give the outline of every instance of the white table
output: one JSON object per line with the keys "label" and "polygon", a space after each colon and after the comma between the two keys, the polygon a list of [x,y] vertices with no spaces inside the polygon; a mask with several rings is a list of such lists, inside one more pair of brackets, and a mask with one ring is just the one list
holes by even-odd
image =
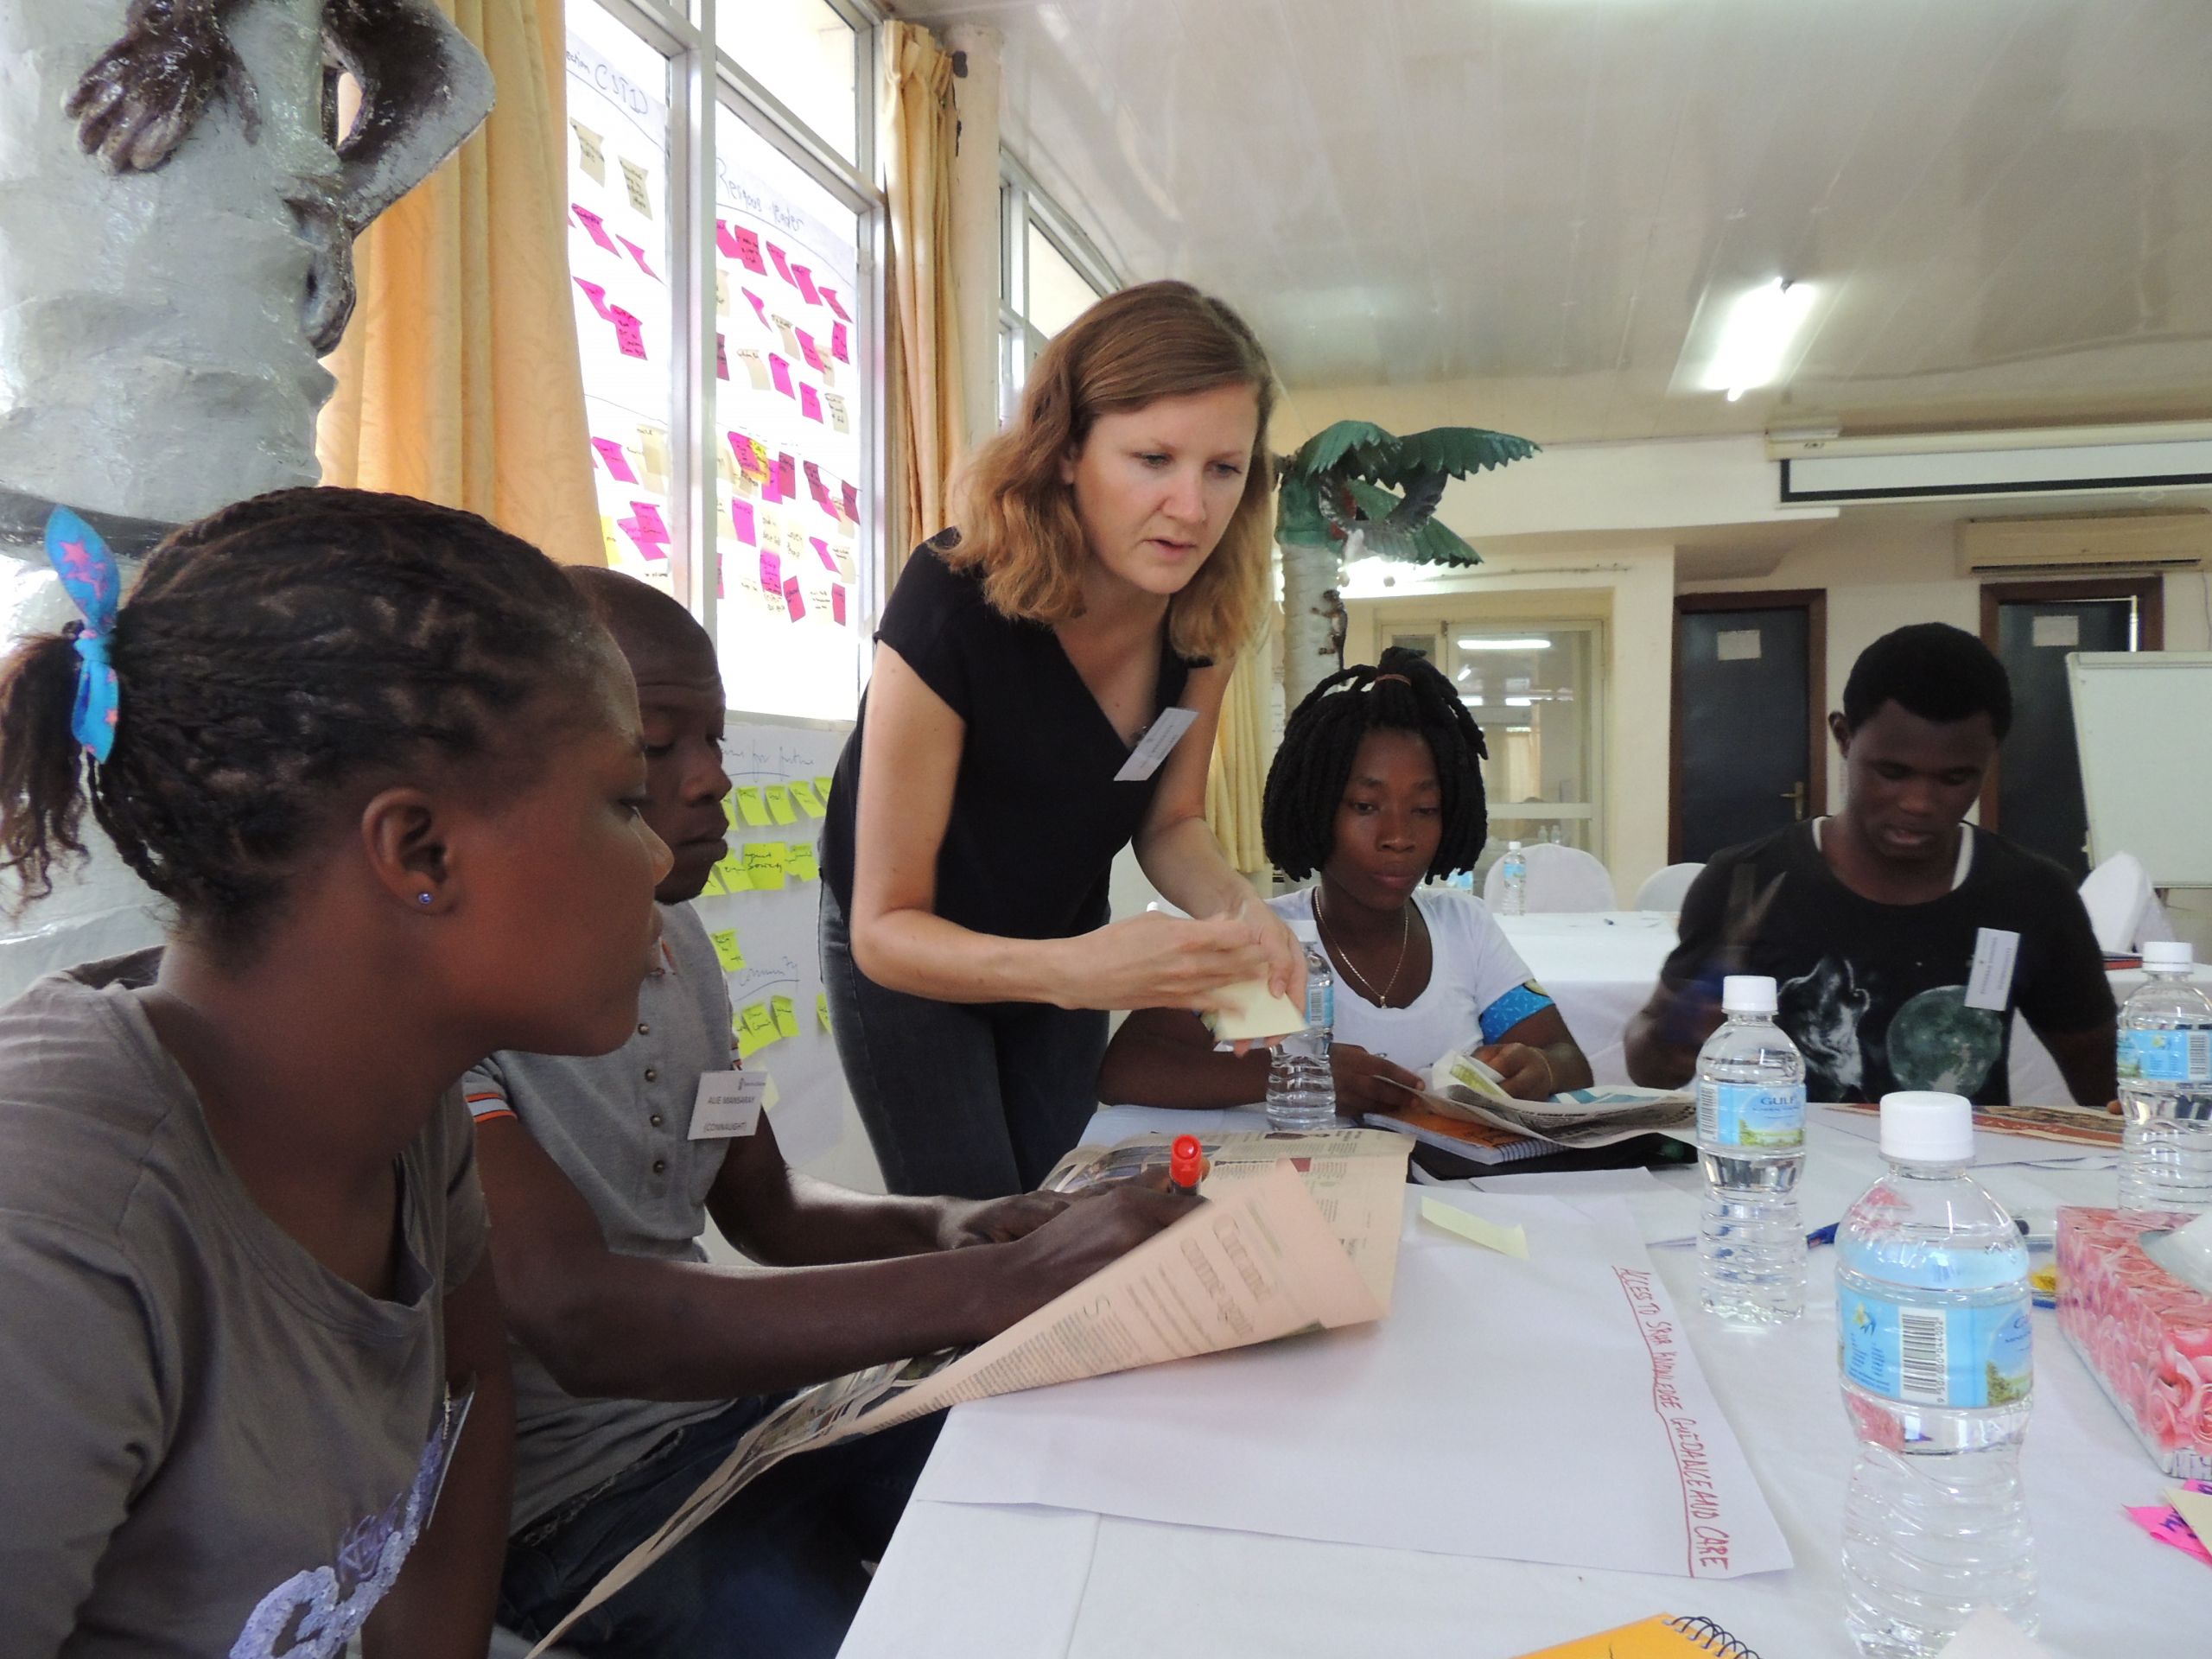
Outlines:
{"label": "white table", "polygon": [[[1815,1250],[1807,1315],[1789,1327],[1749,1332],[1725,1329],[1696,1313],[1694,1250],[1663,1243],[1694,1231],[1698,1176],[1689,1168],[1662,1171],[1632,1203],[1658,1270],[1797,1561],[1790,1571],[1719,1582],[1355,1547],[1135,1522],[1072,1511],[917,1502],[910,1505],[842,1651],[843,1659],[1179,1659],[1439,1653],[1461,1659],[1502,1659],[1662,1611],[1708,1613],[1771,1659],[1848,1659],[1837,1550],[1853,1446],[1836,1387],[1833,1250]],[[2044,1645],[2064,1659],[2201,1659],[2212,1644],[2212,1569],[2143,1535],[2120,1509],[2154,1502],[2166,1483],[2044,1312],[2037,1311],[2035,1414],[2023,1461],[2038,1555]],[[2078,1159],[2065,1145],[1983,1136],[1984,1179],[2004,1200],[2047,1230],[2058,1203],[2109,1203],[2113,1182],[2108,1158]],[[1808,1226],[1833,1219],[1878,1169],[1872,1120],[1815,1109],[1802,1198]],[[1538,1191],[1592,1177],[1489,1177],[1498,1191]],[[1147,1121],[1133,1109],[1116,1109],[1101,1125],[1118,1137]],[[1153,1114],[1160,1122],[1204,1129],[1200,1114]]]}
{"label": "white table", "polygon": [[[1676,942],[1674,918],[1652,912],[1580,912],[1497,917],[1498,924],[1539,982],[1554,997],[1571,1032],[1589,1059],[1599,1084],[1628,1083],[1623,1043],[1627,1024],[1656,988],[1662,964]],[[2024,1022],[2015,1015],[2010,1054],[2011,1100],[2022,1104],[2067,1103],[2071,1098],[2054,1059]],[[2122,1000],[2143,982],[2139,970],[2110,973],[2116,999]]]}

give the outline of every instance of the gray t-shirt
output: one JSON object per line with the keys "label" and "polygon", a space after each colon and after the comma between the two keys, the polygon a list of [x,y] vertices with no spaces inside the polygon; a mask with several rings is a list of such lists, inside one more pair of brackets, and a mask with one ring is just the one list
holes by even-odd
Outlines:
{"label": "gray t-shirt", "polygon": [[[690,905],[664,906],[663,967],[641,984],[638,1031],[620,1050],[595,1058],[499,1052],[467,1073],[462,1088],[479,1123],[513,1116],[569,1179],[594,1213],[609,1250],[628,1255],[703,1262],[707,1198],[721,1168],[727,1141],[689,1138],[699,1078],[737,1064],[728,983],[704,927]],[[687,1402],[578,1397],[566,1392],[528,1350],[512,1343],[518,1430],[513,1522],[516,1532],[634,1463],[675,1428],[721,1411],[728,1402]]]}
{"label": "gray t-shirt", "polygon": [[373,1299],[331,1274],[257,1207],[214,1143],[191,1084],[158,1041],[137,995],[158,969],[157,950],[48,976],[0,1011],[0,1645],[11,1655],[100,1659],[336,1653],[385,1592],[428,1517],[455,1433],[445,1389],[442,1298],[477,1266],[486,1226],[467,1122],[456,1090],[400,1158],[404,1247],[393,1301]]}

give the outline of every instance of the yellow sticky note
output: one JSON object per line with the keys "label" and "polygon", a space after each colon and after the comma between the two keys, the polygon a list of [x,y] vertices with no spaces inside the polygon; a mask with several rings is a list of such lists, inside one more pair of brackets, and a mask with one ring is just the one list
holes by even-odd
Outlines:
{"label": "yellow sticky note", "polygon": [[817,995],[817,1019],[822,1030],[826,1033],[831,1030],[830,1010],[826,993]]}
{"label": "yellow sticky note", "polygon": [[826,807],[830,795],[833,779],[829,776],[817,776],[813,780],[815,792]]}
{"label": "yellow sticky note", "polygon": [[2196,1532],[2201,1541],[2212,1539],[2212,1495],[2194,1492],[2177,1487],[2167,1491],[2166,1498],[2179,1512],[2192,1531]]}
{"label": "yellow sticky note", "polygon": [[726,973],[739,971],[745,968],[746,963],[735,929],[727,929],[712,932],[709,937],[721,965]]}
{"label": "yellow sticky note", "polygon": [[735,791],[739,811],[745,825],[765,828],[770,822],[759,787],[744,785]]}
{"label": "yellow sticky note", "polygon": [[811,846],[794,842],[789,845],[785,860],[786,871],[800,882],[817,880],[819,872],[815,852]]}
{"label": "yellow sticky note", "polygon": [[738,1016],[741,1043],[749,1036],[757,1046],[764,1046],[779,1040],[782,1035],[769,1004],[766,1001],[747,1005]]}
{"label": "yellow sticky note", "polygon": [[702,896],[724,894],[728,891],[721,878],[719,865],[709,870],[702,888]]}
{"label": "yellow sticky note", "polygon": [[1529,1254],[1524,1229],[1520,1225],[1503,1226],[1433,1198],[1423,1198],[1420,1212],[1422,1219],[1463,1239],[1517,1259],[1528,1260]]}
{"label": "yellow sticky note", "polygon": [[722,798],[721,805],[727,823],[733,829],[738,827],[740,821],[734,794]]}
{"label": "yellow sticky note", "polygon": [[792,997],[779,995],[772,997],[772,1014],[776,1029],[783,1037],[796,1037],[798,1033],[798,1027]]}
{"label": "yellow sticky note", "polygon": [[785,884],[785,846],[779,842],[747,843],[742,849],[744,869],[748,886],[755,890],[781,891]]}
{"label": "yellow sticky note", "polygon": [[743,856],[744,849],[736,849],[728,853],[714,868],[710,876],[720,880],[723,891],[734,893],[750,891],[754,884]]}
{"label": "yellow sticky note", "polygon": [[1305,1012],[1285,997],[1274,994],[1264,980],[1255,979],[1221,987],[1214,994],[1218,1004],[1207,1020],[1217,1040],[1229,1041],[1278,1037],[1302,1031],[1306,1022]]}
{"label": "yellow sticky note", "polygon": [[766,787],[764,793],[766,804],[773,822],[777,824],[791,824],[797,821],[797,816],[793,809],[790,790],[784,785],[772,785]]}
{"label": "yellow sticky note", "polygon": [[737,1049],[741,1060],[749,1059],[765,1045],[746,1030],[740,1028],[735,1032]]}
{"label": "yellow sticky note", "polygon": [[789,793],[791,799],[806,816],[812,818],[821,818],[824,813],[824,805],[810,781],[804,779],[796,779],[789,786]]}

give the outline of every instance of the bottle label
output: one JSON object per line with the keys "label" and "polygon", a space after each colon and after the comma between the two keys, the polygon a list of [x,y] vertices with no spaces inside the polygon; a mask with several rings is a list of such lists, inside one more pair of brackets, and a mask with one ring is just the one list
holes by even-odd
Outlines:
{"label": "bottle label", "polygon": [[1708,1146],[1791,1150],[1803,1146],[1806,1090],[1802,1084],[1777,1085],[1701,1081],[1697,1088],[1700,1141]]}
{"label": "bottle label", "polygon": [[2119,1071],[2123,1077],[2159,1082],[2212,1083],[2212,1029],[2135,1029],[2121,1033]]}
{"label": "bottle label", "polygon": [[1952,1408],[1978,1408],[2017,1403],[2029,1396],[2031,1382],[2032,1335],[2028,1296],[1993,1306],[1943,1308],[1903,1305],[1841,1285],[1838,1286],[1839,1363],[1847,1379],[1874,1394],[1906,1404]]}
{"label": "bottle label", "polygon": [[1333,982],[1332,977],[1314,972],[1309,963],[1306,1013],[1307,1030],[1333,1031]]}

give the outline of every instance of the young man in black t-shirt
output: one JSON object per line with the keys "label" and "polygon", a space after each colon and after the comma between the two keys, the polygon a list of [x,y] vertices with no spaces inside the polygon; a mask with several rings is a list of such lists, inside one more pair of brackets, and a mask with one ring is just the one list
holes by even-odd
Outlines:
{"label": "young man in black t-shirt", "polygon": [[2054,863],[1963,822],[2012,721],[2012,698],[2004,668],[1983,643],[1958,629],[1934,622],[1900,628],[1874,643],[1857,660],[1830,728],[1847,766],[1843,811],[1716,855],[1691,887],[1660,987],[1630,1026],[1625,1052],[1638,1084],[1675,1088],[1691,1078],[1698,1050],[1720,1021],[1720,977],[1732,973],[1772,976],[1778,986],[1778,1021],[1805,1056],[1808,1099],[1871,1102],[1894,1090],[1942,1090],[1986,1105],[2009,1103],[2008,1051],[2012,1012],[2018,1011],[2050,1051],[2077,1103],[2105,1104],[2114,1095],[2114,1002],[2096,940],[2073,881]]}

